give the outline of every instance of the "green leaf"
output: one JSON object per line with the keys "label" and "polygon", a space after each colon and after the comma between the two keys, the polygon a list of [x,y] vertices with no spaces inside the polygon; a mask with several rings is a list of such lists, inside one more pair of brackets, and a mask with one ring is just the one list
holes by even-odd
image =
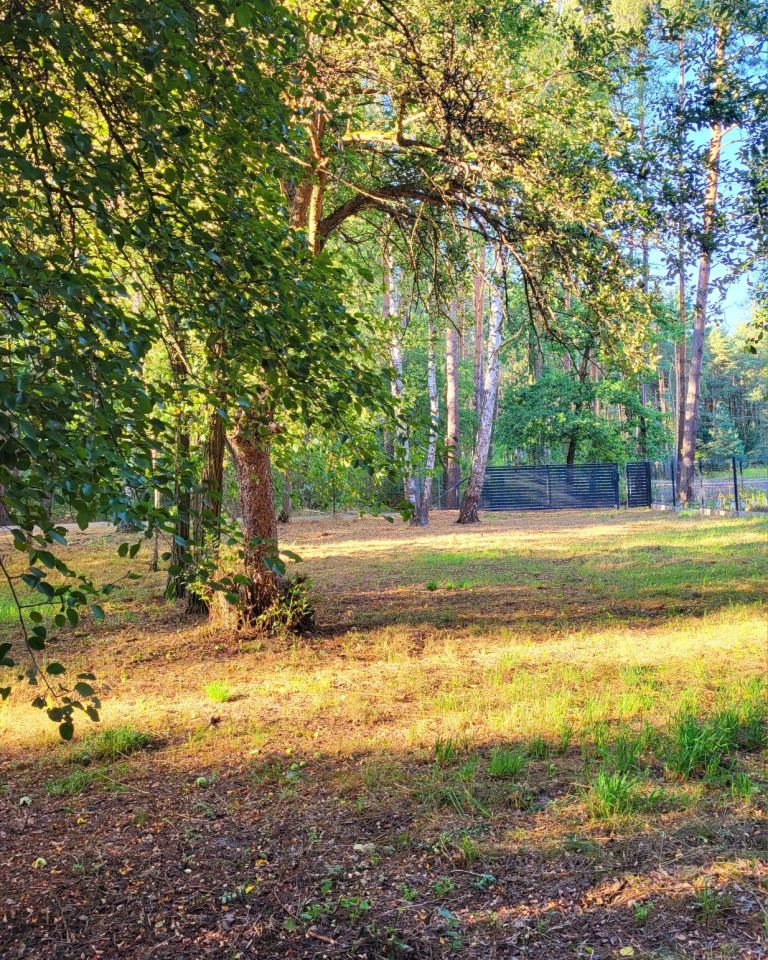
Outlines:
{"label": "green leaf", "polygon": [[74,687],[75,691],[84,697],[89,697],[94,693],[92,686],[85,682],[81,681],[76,683]]}
{"label": "green leaf", "polygon": [[90,608],[93,619],[99,621],[104,620],[105,616],[104,610],[100,605],[96,604],[91,604]]}
{"label": "green leaf", "polygon": [[71,741],[74,733],[74,727],[71,720],[66,720],[59,725],[59,732],[61,737],[66,741]]}
{"label": "green leaf", "polygon": [[65,669],[63,665],[57,661],[51,661],[46,667],[46,673],[56,676],[64,673]]}

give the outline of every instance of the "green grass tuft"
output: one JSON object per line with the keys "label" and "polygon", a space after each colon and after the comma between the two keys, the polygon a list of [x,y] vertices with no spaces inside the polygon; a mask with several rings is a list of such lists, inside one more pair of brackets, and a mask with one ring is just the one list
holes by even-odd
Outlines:
{"label": "green grass tuft", "polygon": [[659,791],[644,792],[638,779],[629,773],[609,772],[602,769],[592,782],[586,792],[585,799],[588,811],[597,819],[607,820],[628,818],[642,811],[652,809],[658,806],[661,796]]}
{"label": "green grass tuft", "polygon": [[488,765],[488,774],[494,778],[505,779],[513,778],[519,775],[528,763],[528,758],[521,752],[501,747],[492,751]]}
{"label": "green grass tuft", "polygon": [[46,791],[49,796],[75,796],[84,793],[92,784],[94,780],[94,773],[86,769],[78,769],[67,775],[47,781],[45,787]]}
{"label": "green grass tuft", "polygon": [[99,733],[85,738],[75,756],[76,760],[82,763],[97,760],[114,761],[148,747],[152,741],[150,736],[128,725],[123,725],[117,727],[105,729]]}
{"label": "green grass tuft", "polygon": [[231,689],[227,683],[223,681],[213,681],[205,687],[205,692],[207,696],[212,702],[221,703],[227,703],[232,697],[232,693]]}

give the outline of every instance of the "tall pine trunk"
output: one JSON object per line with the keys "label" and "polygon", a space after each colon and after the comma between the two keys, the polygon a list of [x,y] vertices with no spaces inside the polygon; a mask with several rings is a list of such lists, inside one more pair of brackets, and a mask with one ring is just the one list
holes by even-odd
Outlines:
{"label": "tall pine trunk", "polygon": [[[679,480],[679,496],[682,503],[692,501],[699,411],[700,389],[704,350],[708,300],[712,262],[712,255],[718,195],[718,187],[723,131],[722,121],[716,120],[713,126],[707,157],[707,177],[703,209],[701,246],[691,340],[691,354],[687,383]],[[722,99],[723,70],[725,55],[726,32],[722,26],[717,26],[712,94],[715,108]]]}
{"label": "tall pine trunk", "polygon": [[455,509],[459,507],[460,498],[458,489],[461,478],[460,449],[459,365],[458,359],[459,336],[456,324],[456,301],[451,304],[450,320],[445,332],[446,382],[446,424],[445,455],[445,487],[443,506],[448,509]]}
{"label": "tall pine trunk", "polygon": [[497,253],[496,264],[497,283],[493,285],[491,293],[491,308],[482,395],[482,403],[469,481],[463,497],[457,522],[461,524],[478,523],[479,519],[478,511],[490,448],[499,382],[500,366],[500,351],[504,313],[500,285],[502,270],[501,258]]}
{"label": "tall pine trunk", "polygon": [[[678,278],[679,324],[680,331],[674,345],[675,367],[675,437],[674,458],[679,464],[682,454],[684,425],[685,419],[685,390],[687,367],[686,350],[687,322],[685,260],[685,225],[682,207],[678,212]],[[678,91],[678,123],[680,180],[679,187],[681,205],[685,187],[685,181],[683,173],[683,150],[682,146],[685,100],[685,80],[686,72],[685,63],[684,40],[680,39],[678,43],[678,60],[679,68]]]}

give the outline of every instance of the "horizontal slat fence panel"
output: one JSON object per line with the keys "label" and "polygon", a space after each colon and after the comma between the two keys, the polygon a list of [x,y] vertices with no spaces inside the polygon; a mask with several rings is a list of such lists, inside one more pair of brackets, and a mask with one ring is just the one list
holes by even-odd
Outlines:
{"label": "horizontal slat fence panel", "polygon": [[481,498],[481,508],[489,511],[567,509],[619,507],[619,482],[618,465],[610,463],[569,465],[488,467]]}

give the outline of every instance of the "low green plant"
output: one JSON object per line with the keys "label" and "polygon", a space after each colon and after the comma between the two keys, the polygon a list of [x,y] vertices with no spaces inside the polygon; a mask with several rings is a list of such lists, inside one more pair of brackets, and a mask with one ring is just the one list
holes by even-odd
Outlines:
{"label": "low green plant", "polygon": [[639,924],[643,924],[647,921],[655,906],[654,900],[649,900],[641,903],[635,903],[633,907],[634,919]]}
{"label": "low green plant", "polygon": [[546,759],[550,756],[552,751],[551,746],[543,737],[538,736],[532,740],[527,749],[527,754],[531,759],[540,760]]}
{"label": "low green plant", "polygon": [[512,751],[503,747],[492,750],[488,765],[488,772],[491,777],[502,779],[509,779],[518,776],[526,766],[528,761],[526,755],[519,751]]}
{"label": "low green plant", "polygon": [[69,774],[46,782],[45,789],[49,796],[73,796],[81,794],[87,790],[94,782],[95,776],[94,772],[86,769],[78,769]]}
{"label": "low green plant", "polygon": [[642,769],[643,765],[641,760],[644,747],[642,738],[630,733],[621,733],[612,740],[597,745],[597,752],[603,765],[619,773],[628,773]]}
{"label": "low green plant", "polygon": [[707,718],[701,718],[690,712],[684,712],[677,717],[672,725],[666,759],[668,767],[674,772],[685,778],[706,774],[710,777],[723,766],[728,755],[737,746],[739,725],[737,714],[731,710],[726,710]]}
{"label": "low green plant", "polygon": [[438,590],[439,586],[438,582],[433,580],[434,581],[429,581],[424,585],[428,591],[434,591]]}
{"label": "low green plant", "polygon": [[657,805],[661,795],[655,790],[649,794],[645,794],[637,778],[628,773],[609,772],[601,769],[586,791],[585,797],[587,808],[593,817],[606,820],[629,817],[643,810],[650,809]]}
{"label": "low green plant", "polygon": [[102,760],[111,762],[146,748],[151,745],[152,739],[149,735],[129,725],[123,725],[111,728],[106,728],[85,738],[74,756],[76,761],[85,764],[93,760]]}
{"label": "low green plant", "polygon": [[454,740],[449,738],[445,739],[440,738],[436,742],[434,747],[435,759],[437,765],[444,768],[449,766],[455,761],[457,753],[457,746]]}
{"label": "low green plant", "polygon": [[371,910],[372,905],[370,901],[364,899],[358,896],[352,897],[344,897],[339,899],[339,906],[347,911],[349,919],[352,923],[358,922],[364,914]]}
{"label": "low green plant", "polygon": [[441,877],[432,884],[432,890],[437,897],[443,897],[455,889],[456,885],[454,880],[449,877]]}
{"label": "low green plant", "polygon": [[406,901],[411,902],[415,901],[418,896],[418,891],[406,883],[402,883],[400,889],[401,895]]}
{"label": "low green plant", "polygon": [[206,685],[205,690],[206,695],[212,702],[219,703],[226,703],[232,698],[232,690],[226,682],[216,680]]}
{"label": "low green plant", "polygon": [[731,895],[725,892],[721,893],[708,886],[703,886],[693,897],[692,906],[695,913],[704,923],[712,923],[718,916],[732,905],[733,899]]}

